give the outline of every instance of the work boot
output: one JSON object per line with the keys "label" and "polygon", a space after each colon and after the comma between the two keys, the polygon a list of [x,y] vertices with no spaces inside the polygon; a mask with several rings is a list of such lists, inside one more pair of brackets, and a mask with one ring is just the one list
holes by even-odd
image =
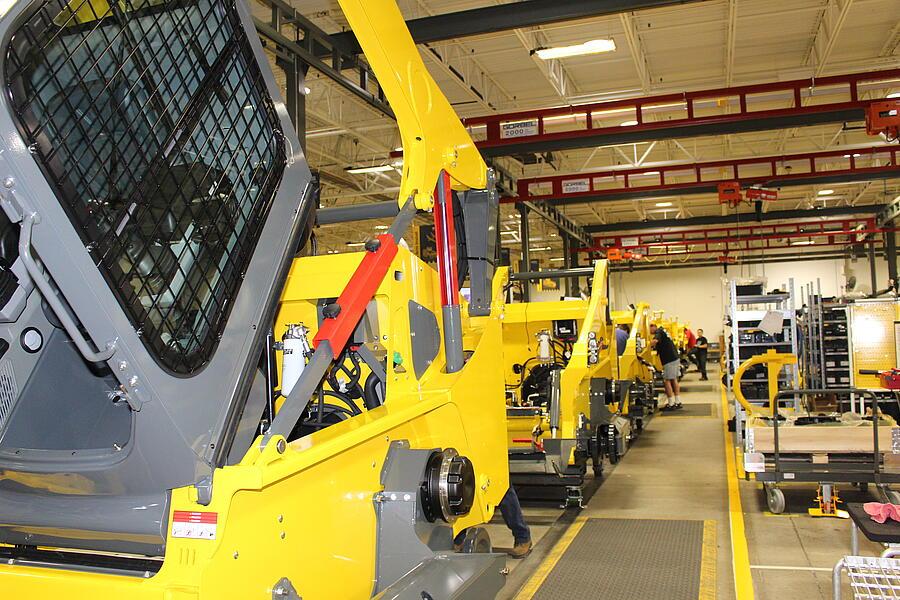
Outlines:
{"label": "work boot", "polygon": [[509,556],[515,559],[522,559],[529,555],[532,549],[532,542],[530,540],[520,543],[516,543],[514,547],[508,551]]}

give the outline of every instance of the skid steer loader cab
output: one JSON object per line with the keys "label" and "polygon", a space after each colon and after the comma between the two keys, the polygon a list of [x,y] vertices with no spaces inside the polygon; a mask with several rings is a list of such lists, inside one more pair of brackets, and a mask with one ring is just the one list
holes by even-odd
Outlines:
{"label": "skid steer loader cab", "polygon": [[0,19],[4,94],[0,95],[0,268],[0,539],[2,543],[162,555],[169,489],[194,484],[202,503],[213,469],[246,452],[264,407],[263,381],[256,375],[261,349],[297,241],[311,214],[310,174],[245,6],[226,0],[40,0],[9,3]]}

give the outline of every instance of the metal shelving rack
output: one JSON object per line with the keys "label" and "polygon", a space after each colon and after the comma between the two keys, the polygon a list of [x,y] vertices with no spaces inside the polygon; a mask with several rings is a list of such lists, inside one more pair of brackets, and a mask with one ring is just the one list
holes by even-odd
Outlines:
{"label": "metal shelving rack", "polygon": [[[733,374],[742,362],[754,355],[764,353],[771,348],[779,352],[798,354],[798,323],[793,279],[789,279],[787,292],[756,294],[744,293],[738,288],[744,285],[737,280],[731,280],[728,284],[729,319],[731,331],[731,339],[728,350],[728,384],[730,388]],[[753,404],[763,405],[768,403],[768,377],[764,366],[759,366],[748,371],[743,378],[742,385],[746,398]],[[758,329],[759,322],[770,311],[781,312],[783,320],[782,331],[771,336]],[[779,374],[779,389],[799,389],[799,370],[797,365],[790,365]],[[744,416],[743,408],[735,401],[736,429],[737,443],[742,444]],[[800,400],[799,395],[793,399],[793,407],[797,410]]]}
{"label": "metal shelving rack", "polygon": [[[818,279],[814,287],[812,283],[803,286],[806,308],[803,320],[804,337],[806,341],[803,351],[803,363],[806,387],[821,389],[847,389],[854,383],[851,368],[852,355],[849,325],[849,310],[847,304],[823,298],[821,292],[821,284]],[[851,398],[840,396],[840,400],[845,401]]]}

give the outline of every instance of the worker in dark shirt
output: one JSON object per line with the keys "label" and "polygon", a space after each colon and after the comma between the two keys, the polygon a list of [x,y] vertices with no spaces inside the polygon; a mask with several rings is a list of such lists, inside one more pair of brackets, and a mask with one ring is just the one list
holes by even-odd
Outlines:
{"label": "worker in dark shirt", "polygon": [[624,354],[630,334],[630,327],[626,324],[619,324],[616,329],[615,333],[617,348],[617,356],[621,356]]}
{"label": "worker in dark shirt", "polygon": [[707,339],[704,335],[703,329],[698,329],[696,343],[694,349],[694,353],[697,360],[698,371],[701,375],[701,380],[705,381],[708,380],[706,367],[709,343]]}
{"label": "worker in dark shirt", "polygon": [[666,411],[676,410],[682,408],[682,403],[680,399],[680,389],[678,378],[680,367],[680,360],[674,343],[664,329],[659,327],[655,324],[650,324],[650,331],[653,336],[651,343],[652,347],[656,350],[663,367],[663,374],[667,403],[661,410]]}

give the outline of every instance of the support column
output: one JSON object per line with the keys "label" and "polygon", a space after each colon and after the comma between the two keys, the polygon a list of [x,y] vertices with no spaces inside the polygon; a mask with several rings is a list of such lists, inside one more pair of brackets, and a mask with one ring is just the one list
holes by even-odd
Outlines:
{"label": "support column", "polygon": [[870,274],[872,295],[873,294],[878,291],[877,272],[876,264],[875,245],[874,239],[868,243],[868,251],[870,267]]}
{"label": "support column", "polygon": [[286,92],[285,103],[290,118],[298,135],[304,154],[306,151],[306,142],[305,101],[306,97],[305,90],[305,75],[309,68],[296,56],[292,60],[278,59],[277,64],[285,73]]}
{"label": "support column", "polygon": [[[576,268],[580,266],[580,256],[577,249],[581,244],[580,240],[573,239],[573,245],[570,249],[571,256],[570,261],[572,268]],[[573,278],[573,296],[578,296],[581,294],[582,284],[582,277]]]}
{"label": "support column", "polygon": [[[520,216],[521,260],[519,270],[523,272],[531,271],[530,266],[529,239],[530,237],[528,220],[529,212],[527,206],[520,202],[517,206]],[[530,282],[526,281],[523,284],[523,301],[527,303],[530,299]]]}
{"label": "support column", "polygon": [[885,257],[887,262],[888,275],[890,279],[897,283],[897,255],[896,232],[892,231],[886,231],[884,234]]}

